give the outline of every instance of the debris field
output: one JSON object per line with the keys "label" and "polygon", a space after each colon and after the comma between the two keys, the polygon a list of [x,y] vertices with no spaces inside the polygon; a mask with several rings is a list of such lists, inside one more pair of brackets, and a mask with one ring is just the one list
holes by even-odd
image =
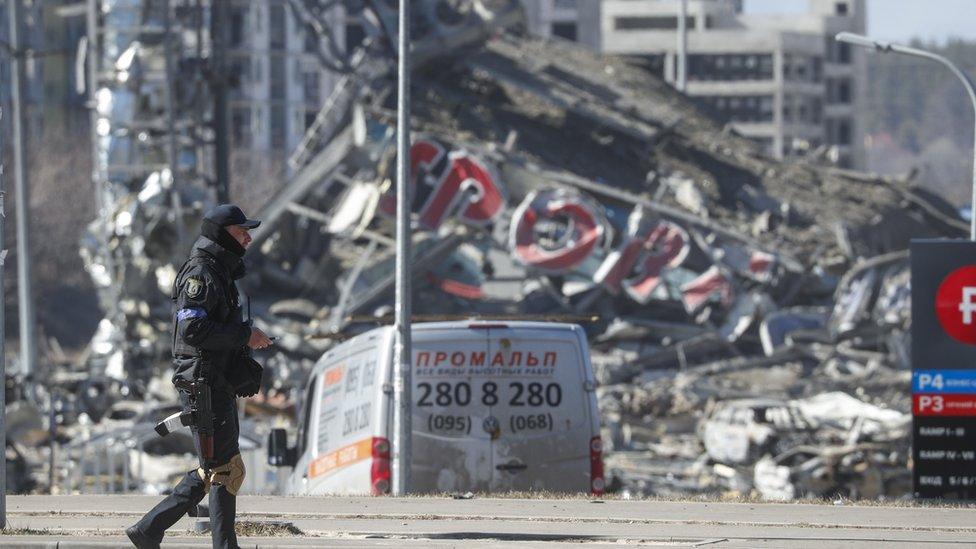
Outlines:
{"label": "debris field", "polygon": [[[601,57],[567,41],[534,39],[523,34],[518,2],[460,2],[452,16],[421,8],[414,44],[412,100],[413,308],[416,319],[529,318],[579,322],[590,337],[602,419],[609,489],[634,496],[733,495],[780,499],[817,497],[894,498],[910,496],[910,285],[907,247],[910,238],[961,236],[967,227],[947,202],[906,181],[833,168],[817,155],[787,163],[765,157],[758,145],[737,135],[695,102],[625,59]],[[257,325],[281,340],[263,359],[269,372],[264,393],[245,405],[253,419],[289,417],[311,366],[334,342],[392,320],[396,81],[388,29],[396,11],[379,2],[371,10],[369,40],[355,54],[339,58],[323,45],[323,59],[346,71],[290,162],[294,174],[261,209],[247,277],[241,283]],[[132,393],[165,402],[168,311],[149,305],[167,301],[158,283],[130,284],[131,311],[151,323],[152,378]],[[298,18],[329,40],[317,2],[291,0]],[[99,358],[122,350],[118,337],[102,337]],[[85,433],[114,432],[104,418]],[[143,490],[150,484],[133,480],[123,488]],[[164,271],[143,270],[148,280]]]}

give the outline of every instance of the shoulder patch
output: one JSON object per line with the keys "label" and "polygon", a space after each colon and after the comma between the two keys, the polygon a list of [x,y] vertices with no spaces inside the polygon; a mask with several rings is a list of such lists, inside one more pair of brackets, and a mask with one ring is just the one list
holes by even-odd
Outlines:
{"label": "shoulder patch", "polygon": [[195,298],[199,296],[203,289],[203,282],[198,278],[190,277],[185,280],[185,287],[186,295],[191,298]]}

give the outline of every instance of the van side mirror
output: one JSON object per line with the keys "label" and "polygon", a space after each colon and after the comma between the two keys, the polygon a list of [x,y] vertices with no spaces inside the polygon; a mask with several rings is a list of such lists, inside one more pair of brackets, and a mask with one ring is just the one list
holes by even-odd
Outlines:
{"label": "van side mirror", "polygon": [[267,451],[267,464],[273,466],[287,466],[294,467],[297,462],[297,448],[287,446],[287,433],[285,429],[278,428],[273,430],[268,434]]}

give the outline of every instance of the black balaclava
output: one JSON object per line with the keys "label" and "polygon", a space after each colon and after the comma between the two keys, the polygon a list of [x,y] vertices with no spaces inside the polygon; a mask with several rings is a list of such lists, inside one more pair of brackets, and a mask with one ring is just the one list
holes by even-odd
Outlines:
{"label": "black balaclava", "polygon": [[246,250],[242,245],[227,232],[225,228],[208,219],[203,219],[201,226],[201,235],[205,236],[218,244],[222,247],[241,258],[245,255]]}

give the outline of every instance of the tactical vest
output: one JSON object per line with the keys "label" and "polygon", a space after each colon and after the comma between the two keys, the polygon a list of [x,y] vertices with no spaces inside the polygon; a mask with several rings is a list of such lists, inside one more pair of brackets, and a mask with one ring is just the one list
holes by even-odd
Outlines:
{"label": "tactical vest", "polygon": [[174,358],[187,357],[203,357],[205,352],[184,342],[179,336],[177,313],[181,306],[180,299],[181,289],[184,284],[187,273],[195,267],[202,266],[211,271],[215,278],[221,282],[220,286],[224,294],[217,311],[208,311],[208,315],[217,322],[226,323],[234,319],[242,322],[239,294],[235,283],[229,271],[218,261],[214,258],[204,254],[198,254],[192,256],[182,265],[174,282],[171,297],[173,304],[172,344],[172,354]]}

